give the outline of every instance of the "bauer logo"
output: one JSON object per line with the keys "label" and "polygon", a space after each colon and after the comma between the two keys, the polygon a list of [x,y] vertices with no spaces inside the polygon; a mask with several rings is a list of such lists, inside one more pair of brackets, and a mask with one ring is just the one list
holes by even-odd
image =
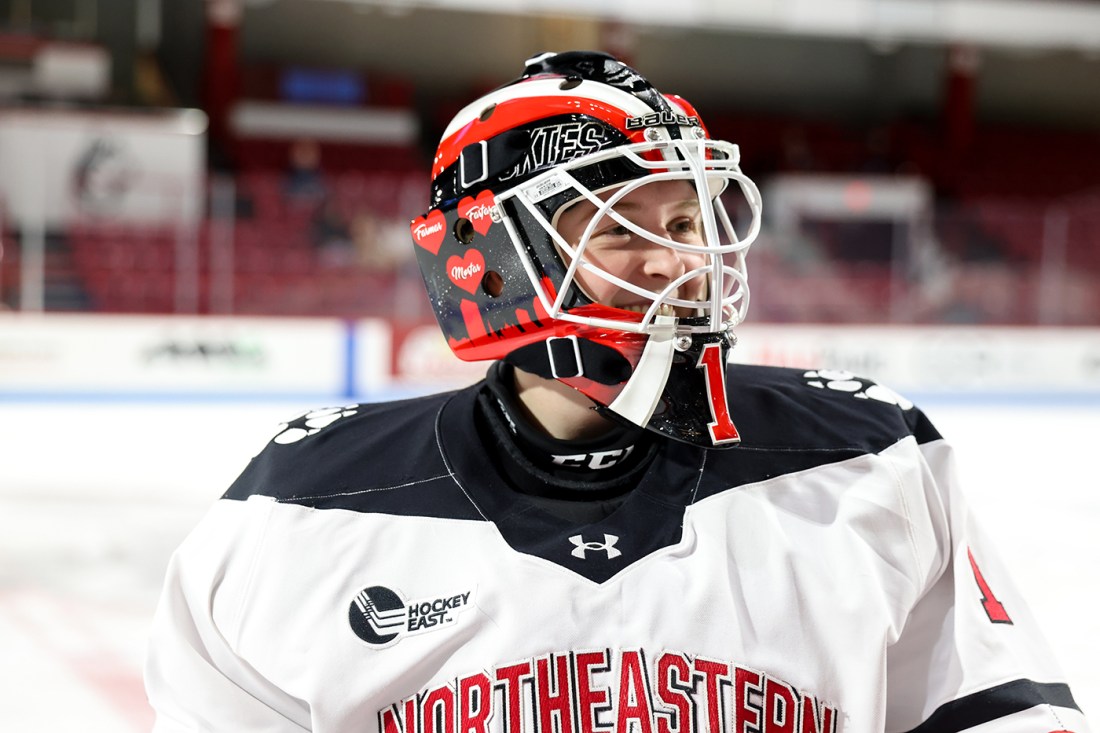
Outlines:
{"label": "bauer logo", "polygon": [[348,613],[350,626],[358,637],[372,646],[383,647],[395,644],[405,637],[442,629],[457,622],[458,616],[469,608],[473,598],[472,590],[408,601],[398,592],[382,586],[370,586],[360,591],[351,602]]}
{"label": "bauer logo", "polygon": [[674,113],[666,110],[658,113],[652,113],[644,116],[627,118],[625,126],[627,130],[634,130],[649,127],[677,125],[682,126],[700,126],[700,121],[698,117]]}

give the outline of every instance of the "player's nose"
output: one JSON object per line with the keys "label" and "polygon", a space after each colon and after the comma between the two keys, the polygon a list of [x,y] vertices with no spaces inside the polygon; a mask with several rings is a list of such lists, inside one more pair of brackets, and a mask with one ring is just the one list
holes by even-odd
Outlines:
{"label": "player's nose", "polygon": [[667,246],[655,243],[651,243],[643,252],[644,260],[642,266],[642,270],[648,277],[665,280],[672,280],[681,276],[687,271],[688,265],[687,260],[691,255]]}

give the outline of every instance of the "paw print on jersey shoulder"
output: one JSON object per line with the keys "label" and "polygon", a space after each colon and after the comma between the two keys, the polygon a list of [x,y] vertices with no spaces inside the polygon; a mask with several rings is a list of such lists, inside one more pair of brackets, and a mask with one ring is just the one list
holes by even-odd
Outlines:
{"label": "paw print on jersey shoulder", "polygon": [[340,419],[357,414],[359,405],[349,405],[342,407],[332,407],[304,412],[291,420],[279,426],[279,431],[272,441],[279,444],[289,444],[297,442],[320,431]]}
{"label": "paw print on jersey shoulder", "polygon": [[858,377],[849,372],[840,370],[810,370],[803,374],[808,386],[819,389],[827,389],[849,393],[857,399],[870,399],[899,406],[903,410],[913,409],[914,403],[890,389],[869,379]]}

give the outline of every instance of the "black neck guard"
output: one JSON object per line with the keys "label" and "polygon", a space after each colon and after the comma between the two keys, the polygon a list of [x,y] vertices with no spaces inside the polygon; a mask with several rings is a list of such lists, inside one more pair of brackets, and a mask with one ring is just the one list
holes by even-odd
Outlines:
{"label": "black neck guard", "polygon": [[478,397],[478,416],[484,436],[504,449],[498,453],[502,472],[516,490],[529,495],[567,501],[604,500],[625,494],[635,485],[655,452],[656,442],[651,434],[639,428],[608,422],[608,433],[591,440],[558,440],[547,435],[529,421],[515,396],[512,367],[499,361],[489,371],[486,377],[486,387]]}

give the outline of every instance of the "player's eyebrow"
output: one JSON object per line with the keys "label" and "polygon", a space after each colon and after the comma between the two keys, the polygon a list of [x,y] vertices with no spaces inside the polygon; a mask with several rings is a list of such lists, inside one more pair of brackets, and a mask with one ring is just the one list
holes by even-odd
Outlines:
{"label": "player's eyebrow", "polygon": [[[614,210],[640,210],[648,207],[636,202],[629,202],[625,201],[614,204],[611,208]],[[672,202],[671,206],[686,208],[691,207],[700,208],[698,199],[694,198],[690,198],[675,202]]]}

